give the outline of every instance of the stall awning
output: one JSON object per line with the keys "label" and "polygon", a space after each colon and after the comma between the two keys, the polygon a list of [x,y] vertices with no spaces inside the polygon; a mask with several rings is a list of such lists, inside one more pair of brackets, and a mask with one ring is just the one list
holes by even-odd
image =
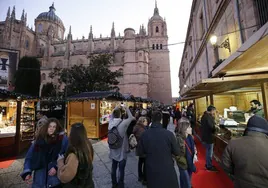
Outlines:
{"label": "stall awning", "polygon": [[135,97],[133,95],[129,94],[123,94],[124,100],[129,101],[135,101]]}
{"label": "stall awning", "polygon": [[212,94],[222,93],[225,92],[236,89],[249,87],[253,85],[259,84],[263,82],[268,82],[268,74],[251,74],[253,75],[235,76],[219,78],[212,78],[204,79],[183,94],[182,98],[192,98],[190,99],[198,98]]}
{"label": "stall awning", "polygon": [[223,75],[228,76],[235,75],[250,74],[255,73],[268,72],[268,23],[267,23],[253,35],[234,53],[227,59],[219,65],[216,69],[212,71],[212,76],[215,77],[219,75]]}
{"label": "stall awning", "polygon": [[75,95],[69,97],[68,100],[96,100],[107,99],[111,99],[124,100],[124,96],[120,93],[119,92],[105,91],[97,91],[95,92],[85,92]]}

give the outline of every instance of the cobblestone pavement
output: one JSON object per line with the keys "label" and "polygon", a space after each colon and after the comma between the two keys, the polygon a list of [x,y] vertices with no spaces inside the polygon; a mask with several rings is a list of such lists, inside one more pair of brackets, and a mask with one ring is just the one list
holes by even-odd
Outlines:
{"label": "cobblestone pavement", "polygon": [[[96,188],[112,188],[111,181],[111,177],[110,175],[112,162],[109,158],[109,151],[107,141],[103,140],[101,141],[93,141],[93,147],[95,152],[93,164],[94,167],[93,172],[93,176]],[[22,171],[24,160],[24,155],[23,155],[13,162],[13,164],[8,168],[4,169],[0,169],[0,188],[29,188],[30,186],[23,182],[20,176],[20,174]],[[138,159],[135,155],[135,152],[131,152],[128,156],[126,168],[125,173],[125,188],[144,188],[139,181],[138,183],[138,171],[137,167]],[[169,126],[168,128],[171,132],[174,128]],[[177,167],[174,168],[178,171]]]}

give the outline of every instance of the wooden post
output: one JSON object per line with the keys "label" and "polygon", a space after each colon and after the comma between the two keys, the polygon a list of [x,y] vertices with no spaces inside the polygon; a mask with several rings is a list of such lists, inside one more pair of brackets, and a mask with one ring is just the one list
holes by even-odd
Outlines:
{"label": "wooden post", "polygon": [[210,94],[210,105],[214,105],[214,101],[213,94]]}
{"label": "wooden post", "polygon": [[206,95],[206,107],[210,106],[209,105],[208,95],[207,97]]}
{"label": "wooden post", "polygon": [[22,103],[21,99],[18,99],[17,102],[17,107],[16,122],[16,126],[15,141],[15,155],[18,155],[20,151],[20,136],[21,120],[21,115]]}
{"label": "wooden post", "polygon": [[96,108],[97,112],[96,123],[96,136],[95,134],[96,138],[100,138],[100,117],[101,119],[100,114],[100,100],[96,100]]}
{"label": "wooden post", "polygon": [[263,103],[263,108],[265,116],[265,117],[268,121],[268,82],[264,83],[262,83],[261,86],[262,93]]}

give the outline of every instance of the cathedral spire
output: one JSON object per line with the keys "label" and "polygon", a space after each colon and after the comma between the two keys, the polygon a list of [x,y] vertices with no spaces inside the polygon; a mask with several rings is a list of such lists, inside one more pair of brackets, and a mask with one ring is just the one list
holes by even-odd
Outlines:
{"label": "cathedral spire", "polygon": [[16,19],[15,12],[15,6],[13,6],[13,8],[11,16],[12,19]]}
{"label": "cathedral spire", "polygon": [[154,15],[155,16],[159,16],[159,10],[157,6],[157,1],[155,1]]}
{"label": "cathedral spire", "polygon": [[113,21],[111,33],[111,37],[115,37],[115,31],[114,27],[114,23]]}
{"label": "cathedral spire", "polygon": [[69,27],[68,40],[72,40],[71,27],[72,26]]}
{"label": "cathedral spire", "polygon": [[23,23],[25,18],[24,13],[25,13],[24,9],[23,9],[21,17],[21,20]]}
{"label": "cathedral spire", "polygon": [[24,20],[25,23],[27,23],[27,13],[25,13]]}
{"label": "cathedral spire", "polygon": [[10,8],[9,6],[7,14],[7,18],[10,18]]}
{"label": "cathedral spire", "polygon": [[90,26],[90,30],[89,37],[87,38],[92,39],[93,39],[93,36],[92,25]]}
{"label": "cathedral spire", "polygon": [[71,33],[71,25],[69,28],[69,36]]}

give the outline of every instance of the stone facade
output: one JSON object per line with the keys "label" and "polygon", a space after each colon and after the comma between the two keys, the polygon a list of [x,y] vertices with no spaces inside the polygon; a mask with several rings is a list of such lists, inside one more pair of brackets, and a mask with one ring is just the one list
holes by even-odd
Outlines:
{"label": "stone facade", "polygon": [[[213,1],[207,0],[193,0],[187,34],[183,54],[179,71],[180,87],[180,95],[183,96],[183,94],[203,79],[211,77],[211,73],[216,67],[216,63],[220,60],[228,59],[233,54],[257,31],[264,25],[260,23],[260,13],[256,4],[262,0],[217,0]],[[218,48],[218,58],[215,54],[214,48],[209,40],[212,35],[217,35],[217,45],[220,45],[229,38],[230,51],[225,48]]]}
{"label": "stone facade", "polygon": [[0,48],[15,49],[20,51],[20,58],[26,55],[33,56],[37,56],[42,64],[41,76],[43,85],[48,82],[54,82],[48,76],[51,71],[54,67],[65,67],[82,64],[87,65],[90,61],[90,57],[95,54],[106,53],[112,54],[114,61],[111,70],[123,69],[123,77],[119,79],[120,83],[119,85],[121,93],[129,93],[135,96],[148,97],[155,99],[170,105],[172,101],[171,94],[170,62],[169,57],[167,27],[166,21],[159,15],[159,9],[155,6],[153,15],[148,22],[148,33],[143,25],[139,27],[141,28],[137,34],[134,29],[128,28],[124,30],[124,36],[116,36],[115,29],[113,22],[110,37],[101,37],[97,38],[93,36],[93,30],[91,26],[88,38],[83,37],[82,39],[73,40],[70,26],[67,38],[64,39],[65,28],[63,23],[59,17],[55,14],[56,10],[53,3],[49,8],[49,11],[39,14],[35,20],[35,30],[31,29],[26,26],[27,20],[27,15],[23,12],[20,20],[16,19],[14,6],[11,15],[9,8],[5,21],[0,22]]}

